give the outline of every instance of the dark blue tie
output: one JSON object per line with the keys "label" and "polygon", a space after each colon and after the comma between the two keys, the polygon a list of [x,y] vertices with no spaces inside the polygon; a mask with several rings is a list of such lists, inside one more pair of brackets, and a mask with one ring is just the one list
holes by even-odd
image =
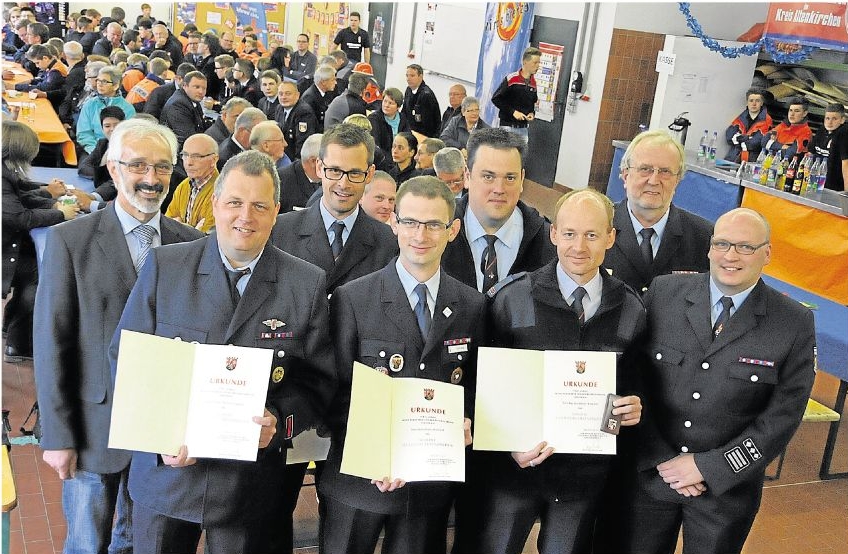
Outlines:
{"label": "dark blue tie", "polygon": [[577,287],[574,291],[572,295],[574,299],[572,304],[572,308],[575,312],[581,325],[585,322],[585,314],[584,307],[582,301],[586,294],[585,288],[581,287]]}
{"label": "dark blue tie", "polygon": [[426,340],[428,334],[431,321],[431,316],[427,301],[427,287],[424,283],[419,283],[414,290],[418,297],[418,303],[416,304],[415,311],[417,322],[423,338]]}
{"label": "dark blue tie", "polygon": [[648,266],[652,265],[654,257],[651,243],[651,239],[655,231],[651,228],[643,228],[640,232],[642,239],[641,245],[640,245],[643,258]]}
{"label": "dark blue tie", "polygon": [[733,305],[733,299],[727,296],[722,296],[720,300],[722,306],[722,310],[717,319],[713,328],[713,339],[717,338],[729,321],[730,315],[730,310]]}

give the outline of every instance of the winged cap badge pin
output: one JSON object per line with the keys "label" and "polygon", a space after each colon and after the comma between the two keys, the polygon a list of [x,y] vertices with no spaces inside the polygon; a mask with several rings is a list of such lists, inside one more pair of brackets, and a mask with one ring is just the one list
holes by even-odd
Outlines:
{"label": "winged cap badge pin", "polygon": [[268,319],[262,322],[265,325],[269,327],[273,331],[286,325],[286,323],[275,318],[271,318],[273,319]]}

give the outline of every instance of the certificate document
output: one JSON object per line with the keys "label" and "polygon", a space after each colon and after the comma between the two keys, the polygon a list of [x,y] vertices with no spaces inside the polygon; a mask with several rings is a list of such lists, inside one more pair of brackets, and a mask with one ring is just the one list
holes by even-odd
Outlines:
{"label": "certificate document", "polygon": [[600,431],[600,424],[605,412],[607,395],[616,390],[616,354],[611,352],[567,351],[541,351],[480,347],[478,351],[477,386],[474,427],[474,450],[526,452],[542,441],[547,441],[556,453],[612,454],[617,451],[615,436]]}
{"label": "certificate document", "polygon": [[355,361],[354,366],[349,416],[341,466],[341,473],[371,479],[401,479],[408,482],[421,481],[464,481],[465,467],[464,410],[463,388],[457,385],[418,378],[392,378]]}
{"label": "certificate document", "polygon": [[172,455],[176,455],[184,443],[191,457],[214,458],[250,461],[256,461],[261,427],[252,421],[252,416],[263,416],[273,354],[272,350],[224,345],[201,345],[124,330],[121,335],[108,447]]}

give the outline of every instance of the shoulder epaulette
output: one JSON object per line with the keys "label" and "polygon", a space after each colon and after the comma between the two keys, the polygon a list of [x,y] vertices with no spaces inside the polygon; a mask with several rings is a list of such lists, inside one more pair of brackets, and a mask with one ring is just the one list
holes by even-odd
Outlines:
{"label": "shoulder epaulette", "polygon": [[490,298],[494,298],[498,292],[510,284],[525,276],[529,272],[524,271],[518,273],[509,275],[504,279],[500,281],[490,288],[485,294]]}

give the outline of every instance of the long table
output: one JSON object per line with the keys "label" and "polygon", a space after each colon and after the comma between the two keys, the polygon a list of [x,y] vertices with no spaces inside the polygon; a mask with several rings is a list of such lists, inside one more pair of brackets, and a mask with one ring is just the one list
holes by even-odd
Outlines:
{"label": "long table", "polygon": [[[30,99],[27,93],[22,93],[14,97],[9,96],[8,91],[4,91],[3,97],[10,106],[18,106],[22,103],[28,103],[36,105],[30,116],[26,117],[21,113],[18,117],[18,121],[25,124],[35,131],[40,143],[60,146],[64,161],[69,165],[77,165],[77,158],[75,145],[60,120],[50,101],[45,98]],[[28,80],[31,76],[15,73],[15,78],[9,81],[4,81],[4,84],[13,89],[13,85]],[[3,70],[26,71],[18,64],[12,64],[4,61],[2,65]]]}

